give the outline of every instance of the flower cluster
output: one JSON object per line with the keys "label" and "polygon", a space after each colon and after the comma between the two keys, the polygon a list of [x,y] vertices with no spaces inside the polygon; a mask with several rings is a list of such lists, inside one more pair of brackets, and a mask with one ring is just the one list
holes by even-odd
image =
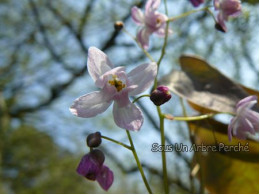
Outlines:
{"label": "flower cluster", "polygon": [[165,32],[166,22],[168,18],[167,16],[158,12],[157,10],[160,4],[160,0],[148,0],[145,7],[145,13],[144,13],[138,8],[136,6],[132,8],[132,18],[136,24],[142,27],[137,34],[137,39],[144,49],[148,49],[149,45],[149,36],[153,33],[157,34],[158,36],[163,37],[165,36]]}
{"label": "flower cluster", "polygon": [[[93,149],[91,146],[90,152],[82,157],[82,158],[77,168],[77,172],[81,175],[88,179],[93,181],[97,181],[103,189],[107,191],[111,186],[114,180],[114,176],[112,171],[105,165],[104,166],[105,157],[102,151],[101,151],[97,149]],[[87,146],[91,145],[97,147],[98,147],[101,142],[101,134],[98,132],[94,134],[90,134],[87,138]]]}
{"label": "flower cluster", "polygon": [[250,109],[257,103],[257,97],[255,96],[249,96],[239,101],[236,106],[236,115],[231,121],[228,127],[228,135],[230,142],[232,139],[232,134],[238,138],[241,139],[246,139],[248,133],[254,135],[256,131],[257,133],[259,130],[259,113],[256,112]]}

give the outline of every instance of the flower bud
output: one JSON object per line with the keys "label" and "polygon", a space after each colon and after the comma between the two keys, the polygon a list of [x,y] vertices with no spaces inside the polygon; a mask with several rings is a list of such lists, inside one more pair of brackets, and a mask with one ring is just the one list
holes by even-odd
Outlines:
{"label": "flower bud", "polygon": [[114,27],[116,31],[120,31],[124,26],[124,23],[121,21],[117,21],[114,23]]}
{"label": "flower bud", "polygon": [[101,138],[101,134],[100,132],[96,132],[96,133],[89,134],[87,137],[86,143],[87,141],[87,146],[92,147],[97,147],[101,144],[102,140]]}
{"label": "flower bud", "polygon": [[171,99],[171,95],[169,91],[168,87],[164,86],[158,86],[160,87],[156,87],[158,88],[156,89],[151,93],[150,100],[157,106],[159,106],[165,103]]}
{"label": "flower bud", "polygon": [[216,23],[215,25],[215,29],[221,32],[225,33],[226,31],[225,27],[224,29],[223,27],[220,23]]}

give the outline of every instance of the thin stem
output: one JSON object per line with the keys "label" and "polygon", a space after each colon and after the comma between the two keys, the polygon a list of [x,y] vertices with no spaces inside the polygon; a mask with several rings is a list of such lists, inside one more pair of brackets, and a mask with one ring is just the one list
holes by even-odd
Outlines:
{"label": "thin stem", "polygon": [[144,94],[146,95],[142,95],[134,99],[132,103],[134,103],[138,101],[140,99],[144,97],[150,97],[150,95],[148,94]]}
{"label": "thin stem", "polygon": [[155,62],[155,61],[151,55],[146,51],[134,36],[124,28],[123,27],[122,31],[132,38],[142,50],[147,57],[153,62]]}
{"label": "thin stem", "polygon": [[180,121],[191,121],[202,120],[213,117],[213,116],[217,114],[208,114],[197,116],[192,116],[176,117],[169,114],[164,114],[164,116],[166,119]]}
{"label": "thin stem", "polygon": [[101,135],[103,136],[101,136],[102,138],[115,143],[124,147],[130,150],[132,150],[132,147],[129,146],[123,143],[113,139],[106,136]]}
{"label": "thin stem", "polygon": [[208,118],[212,118],[214,116],[221,114],[225,114],[234,115],[234,113],[224,112],[220,113],[212,113],[196,116],[185,116],[187,114],[183,114],[185,115],[181,117],[179,117],[173,116],[169,114],[164,114],[164,118],[166,119],[180,121],[192,121],[203,120]]}
{"label": "thin stem", "polygon": [[[163,58],[165,54],[165,51],[167,44],[169,29],[169,22],[167,19],[166,24],[165,33],[164,42],[161,53],[159,60],[157,62],[157,75],[158,75],[160,65]],[[156,77],[154,81],[153,89],[155,89],[156,88],[158,84],[158,80],[157,77]],[[165,10],[166,15],[168,15],[168,11],[167,7],[166,0],[164,0]]]}
{"label": "thin stem", "polygon": [[205,7],[200,9],[194,10],[189,11],[177,16],[169,18],[168,21],[170,22],[175,21],[182,18],[186,17],[194,13],[200,12],[201,11],[205,11],[209,13],[214,19],[215,21],[215,17],[214,14],[210,11],[209,7]]}
{"label": "thin stem", "polygon": [[[162,150],[162,163],[163,173],[164,185],[164,189],[166,194],[169,194],[168,176],[167,169],[166,157],[166,153],[165,150]],[[161,110],[159,106],[157,106],[157,111],[159,116],[160,122],[161,141],[161,145],[164,146],[165,146],[165,141],[164,124],[164,116],[161,112]]]}
{"label": "thin stem", "polygon": [[[204,193],[204,183],[202,175],[202,168],[199,169],[200,175],[200,193]],[[188,124],[189,132],[190,140],[192,144],[195,144],[195,141],[194,132],[191,131],[189,126]],[[192,169],[190,173],[190,176],[191,188],[193,194],[195,189],[194,186],[194,180],[192,174]],[[196,153],[194,153],[195,157],[195,160],[197,160],[199,166],[201,167],[201,160],[200,155],[202,154],[194,152]],[[182,107],[183,115],[186,116],[187,116],[187,114],[185,106],[182,98],[180,98],[181,105]]]}
{"label": "thin stem", "polygon": [[141,164],[139,160],[138,156],[136,152],[135,147],[132,140],[130,133],[127,129],[126,131],[127,135],[132,149],[132,152],[136,161],[139,171],[142,177],[144,183],[149,193],[152,194],[152,191],[148,183],[146,178]]}

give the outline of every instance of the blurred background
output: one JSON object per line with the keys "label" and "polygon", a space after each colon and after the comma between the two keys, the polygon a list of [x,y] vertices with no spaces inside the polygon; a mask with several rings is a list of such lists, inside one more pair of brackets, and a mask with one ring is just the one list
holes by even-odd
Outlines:
{"label": "blurred background", "polygon": [[[99,131],[104,135],[128,144],[126,133],[115,125],[112,116],[111,107],[104,113],[94,118],[88,119],[78,118],[69,113],[69,108],[75,98],[97,89],[88,74],[86,64],[88,47],[95,46],[106,53],[115,66],[125,66],[130,70],[136,66],[148,60],[134,42],[124,32],[116,32],[113,26],[115,21],[120,20],[124,22],[126,29],[135,35],[137,31],[137,27],[132,20],[130,10],[135,4],[144,9],[145,1],[135,0],[79,0],[75,1],[69,0],[0,0],[0,155],[0,193],[104,193],[97,183],[89,181],[78,175],[75,170],[82,156],[89,151],[85,143],[86,134]],[[170,35],[165,57],[162,62],[159,76],[161,77],[173,69],[179,69],[178,57],[182,54],[193,54],[202,57],[228,77],[248,87],[258,90],[259,74],[258,62],[259,58],[259,52],[258,1],[250,0],[242,1],[243,13],[240,17],[230,20],[227,24],[228,32],[224,34],[214,29],[214,20],[206,12],[199,12],[171,23],[170,27],[174,33]],[[144,112],[145,120],[144,125],[140,132],[132,134],[138,153],[144,167],[145,173],[155,193],[162,193],[161,154],[151,152],[152,143],[160,143],[160,135],[158,131],[158,120],[155,108],[151,102],[144,98],[138,103]],[[113,170],[115,177],[114,183],[108,193],[147,193],[135,163],[131,152],[113,143],[103,140],[101,150],[105,153],[106,159],[105,163]],[[167,156],[171,193],[190,193],[190,188],[189,176],[192,153],[183,153],[169,152]],[[187,126],[184,122],[166,122],[167,144],[179,143],[190,144]],[[169,16],[176,16],[184,12],[194,9],[188,0],[176,1],[168,0]],[[174,115],[182,115],[181,108],[178,97],[174,95],[167,106],[162,106],[163,110]],[[163,40],[153,35],[150,39],[150,47],[149,51],[155,59],[159,58]],[[212,5],[212,0],[205,0],[205,5]],[[192,115],[196,112],[191,110],[188,114]],[[159,11],[164,12],[162,4]]]}

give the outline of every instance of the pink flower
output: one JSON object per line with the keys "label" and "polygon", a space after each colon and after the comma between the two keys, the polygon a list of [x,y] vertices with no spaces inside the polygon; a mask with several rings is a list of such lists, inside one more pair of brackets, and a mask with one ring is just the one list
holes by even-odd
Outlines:
{"label": "pink flower", "polygon": [[159,36],[163,37],[165,36],[165,32],[166,22],[168,18],[167,16],[156,11],[158,8],[160,4],[160,0],[148,0],[145,7],[145,13],[144,13],[138,8],[136,6],[132,8],[132,18],[137,25],[142,26],[140,30],[137,34],[137,39],[140,43],[144,49],[148,49],[149,45],[149,37],[152,33],[156,33]]}
{"label": "pink flower", "polygon": [[190,0],[190,2],[194,5],[192,6],[197,7],[201,4],[204,3],[204,0]]}
{"label": "pink flower", "polygon": [[140,65],[127,74],[124,67],[119,67],[113,68],[113,65],[108,58],[105,53],[94,47],[90,47],[88,53],[88,72],[94,81],[96,86],[101,89],[100,91],[96,91],[84,95],[76,99],[70,109],[73,114],[79,117],[88,118],[93,117],[105,111],[112,103],[114,100],[113,111],[114,121],[119,127],[130,130],[137,131],[140,129],[143,123],[143,116],[141,110],[129,100],[129,96],[133,96],[139,94],[148,88],[153,82],[157,73],[157,64],[152,62]]}
{"label": "pink flower", "polygon": [[232,139],[232,134],[238,138],[241,139],[246,139],[248,133],[253,134],[255,134],[255,132],[259,131],[259,113],[256,112],[252,110],[250,110],[257,102],[257,97],[255,96],[249,96],[239,101],[236,106],[236,115],[231,121],[228,127],[228,133],[229,141],[233,140]]}
{"label": "pink flower", "polygon": [[214,6],[216,10],[219,10],[219,12],[217,16],[217,20],[219,24],[222,28],[225,33],[227,30],[225,23],[225,21],[227,21],[229,17],[237,17],[241,12],[241,5],[239,0],[214,0]]}

